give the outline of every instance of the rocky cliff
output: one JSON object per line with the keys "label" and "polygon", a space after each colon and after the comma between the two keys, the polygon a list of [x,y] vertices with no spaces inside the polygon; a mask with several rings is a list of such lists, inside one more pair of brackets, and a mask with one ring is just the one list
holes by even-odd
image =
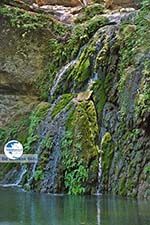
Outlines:
{"label": "rocky cliff", "polygon": [[[20,115],[11,123],[11,117],[7,115],[1,123],[1,147],[8,139],[17,139],[22,142],[26,153],[37,153],[39,157],[38,163],[31,165],[1,165],[1,184],[16,184],[21,175],[20,183],[25,189],[53,193],[63,192],[73,194],[104,192],[110,192],[125,196],[149,197],[150,145],[150,92],[149,78],[150,68],[150,48],[149,43],[150,39],[149,26],[149,3],[145,2],[141,9],[137,11],[131,9],[106,13],[102,5],[90,6],[82,10],[75,24],[68,25],[62,24],[47,15],[25,12],[4,6],[0,9],[1,31],[0,38],[2,39],[0,59],[0,69],[2,104],[1,108],[8,114],[8,89],[11,105],[15,104],[11,99],[13,95],[18,96],[22,105],[18,104],[18,110],[26,108],[26,105],[20,96],[28,96],[32,106],[25,115]],[[14,112],[11,107],[9,112]]]}

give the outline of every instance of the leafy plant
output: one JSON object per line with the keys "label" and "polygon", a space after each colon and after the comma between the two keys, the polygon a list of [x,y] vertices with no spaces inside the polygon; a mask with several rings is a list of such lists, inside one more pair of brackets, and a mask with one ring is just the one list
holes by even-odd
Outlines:
{"label": "leafy plant", "polygon": [[150,165],[149,165],[145,167],[144,170],[145,173],[150,173]]}
{"label": "leafy plant", "polygon": [[48,110],[50,105],[48,104],[50,103],[43,102],[39,104],[36,108],[31,115],[30,120],[30,124],[28,136],[27,141],[25,145],[25,151],[28,152],[31,150],[31,147],[34,142],[38,140],[39,137],[36,132],[36,129],[39,124],[45,116]]}
{"label": "leafy plant", "polygon": [[47,135],[43,140],[42,139],[41,145],[43,149],[46,148],[47,149],[51,149],[52,147],[52,138]]}
{"label": "leafy plant", "polygon": [[36,170],[34,176],[35,181],[39,181],[43,179],[44,177],[43,170],[39,168],[39,169]]}
{"label": "leafy plant", "polygon": [[[85,167],[82,159],[80,159],[78,155],[74,153],[74,155],[72,150],[74,145],[73,140],[73,136],[71,132],[67,132],[65,136],[62,140],[63,159],[63,163],[65,174],[64,178],[64,182],[65,186],[68,191],[69,194],[77,195],[78,194],[83,194],[85,191],[84,182],[87,180],[88,176],[87,168]],[[75,144],[74,148],[76,148],[76,153],[78,152],[81,147],[79,143]]]}

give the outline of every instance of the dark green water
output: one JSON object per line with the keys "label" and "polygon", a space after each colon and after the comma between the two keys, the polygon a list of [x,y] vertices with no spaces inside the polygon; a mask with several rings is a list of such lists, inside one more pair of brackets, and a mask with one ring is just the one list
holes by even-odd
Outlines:
{"label": "dark green water", "polygon": [[87,196],[83,197],[59,196],[54,196],[43,194],[28,193],[13,189],[0,189],[0,225],[150,225],[150,202],[146,201],[138,201],[131,199],[125,199],[117,197],[111,196]]}

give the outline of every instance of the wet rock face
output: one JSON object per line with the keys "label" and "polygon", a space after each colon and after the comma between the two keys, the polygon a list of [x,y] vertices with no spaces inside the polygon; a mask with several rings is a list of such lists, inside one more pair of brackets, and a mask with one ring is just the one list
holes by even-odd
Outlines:
{"label": "wet rock face", "polygon": [[47,36],[41,32],[31,31],[27,32],[23,30],[14,28],[9,25],[9,21],[2,16],[0,18],[0,73],[0,102],[1,108],[0,115],[1,119],[0,126],[4,126],[11,118],[20,112],[20,108],[25,112],[31,108],[27,105],[31,104],[36,101],[37,97],[39,94],[35,84],[37,79],[42,73],[44,69],[44,65],[43,63],[45,59],[44,49],[46,49],[48,41],[48,36]]}
{"label": "wet rock face", "polygon": [[[145,69],[150,70],[149,63],[150,57],[146,40],[150,38],[149,34],[144,40],[142,34],[141,36],[143,41],[140,42],[140,46],[136,52],[136,42],[132,43],[129,49],[129,44],[133,39],[136,40],[141,38],[137,35],[137,30],[143,29],[140,26],[134,27],[130,25],[125,26],[122,34],[119,34],[122,39],[120,61],[118,67],[120,67],[119,74],[117,70],[115,76],[120,76],[117,90],[114,82],[114,84],[108,93],[108,97],[103,109],[103,117],[101,125],[100,139],[103,140],[106,132],[110,133],[112,138],[109,142],[101,143],[101,148],[103,152],[102,157],[103,171],[102,182],[104,191],[111,191],[126,196],[136,196],[149,198],[149,183],[148,172],[150,156],[149,150],[150,146],[149,137],[149,129],[146,128],[149,120],[149,100],[144,97],[149,91],[147,80],[147,75],[145,73]],[[131,54],[128,62],[126,61],[132,48],[135,54]],[[145,86],[145,95],[142,91]],[[142,22],[144,17],[139,17]],[[147,101],[143,104],[141,100]],[[136,32],[135,36],[132,35]],[[117,94],[111,95],[116,92]]]}
{"label": "wet rock face", "polygon": [[[46,116],[37,128],[36,134],[39,138],[38,143],[34,147],[33,151],[39,155],[39,160],[33,175],[32,172],[32,168],[28,168],[31,173],[27,174],[33,177],[29,184],[27,180],[24,184],[25,188],[30,184],[30,188],[41,192],[52,193],[68,192],[72,194],[91,193],[95,193],[96,191],[98,157],[98,146],[96,142],[98,135],[98,128],[95,108],[93,102],[87,99],[80,99],[80,103],[77,98],[72,99],[68,98],[68,102],[62,102],[68,97],[64,95],[59,97],[52,105]],[[38,171],[42,171],[42,178],[36,178],[36,174]],[[60,103],[65,105],[58,110]],[[77,173],[73,173],[75,169]]]}
{"label": "wet rock face", "polygon": [[[97,29],[93,37],[89,40],[85,34],[81,32],[81,28],[82,24],[77,25],[81,39],[85,38],[84,46],[80,50],[76,49],[75,59],[68,59],[66,65],[59,69],[54,68],[51,61],[48,68],[51,76],[45,81],[49,83],[49,98],[50,104],[46,102],[40,103],[30,119],[28,137],[25,146],[27,152],[37,153],[39,157],[38,163],[32,166],[28,165],[28,171],[21,182],[28,189],[32,189],[37,191],[53,193],[63,192],[72,194],[95,193],[98,180],[98,162],[99,154],[101,154],[101,161],[102,175],[100,178],[102,192],[112,192],[123,196],[142,197],[150,198],[149,183],[150,141],[149,137],[150,131],[149,127],[150,117],[149,108],[150,104],[149,99],[149,81],[150,61],[149,46],[150,38],[147,28],[149,25],[149,18],[144,16],[149,12],[148,4],[146,8],[138,14],[132,10],[131,11],[112,13],[106,16],[108,19],[106,23],[102,23]],[[4,54],[0,54],[0,62],[5,62],[1,66],[1,88],[7,99],[10,92],[13,99],[12,93],[20,93],[22,89],[24,92],[28,91],[28,86],[31,82],[31,93],[34,93],[34,80],[36,80],[36,75],[42,68],[43,53],[40,49],[42,43],[46,43],[45,39],[41,41],[35,35],[36,44],[32,39],[28,33],[20,40],[22,33],[14,33],[17,45],[11,43],[12,37],[9,40],[10,30],[6,27],[2,28],[2,32],[3,38],[7,38],[8,45],[0,46]],[[57,50],[59,54],[58,59],[61,61],[62,46],[53,42],[51,47],[54,47],[52,54]],[[12,181],[15,174],[20,173],[20,168],[16,172],[16,168],[11,170],[7,177],[7,182]],[[21,53],[24,45],[25,55]],[[31,62],[26,60],[26,53]],[[72,45],[71,50],[76,46]],[[100,16],[100,20],[105,19]],[[92,22],[91,27],[95,26]],[[24,68],[23,61],[26,65]],[[52,76],[53,69],[55,72]],[[88,28],[89,33],[91,28]],[[121,24],[123,20],[125,23]]]}
{"label": "wet rock face", "polygon": [[27,91],[31,93],[37,92],[33,87],[37,78],[43,70],[44,66],[43,64],[44,58],[44,48],[46,48],[48,37],[46,39],[46,35],[42,35],[42,33],[31,31],[26,32],[13,28],[1,17],[0,22],[1,29],[0,40],[1,41],[0,46],[0,79],[1,83],[0,84],[3,89],[6,87],[6,89],[17,91],[23,93]]}

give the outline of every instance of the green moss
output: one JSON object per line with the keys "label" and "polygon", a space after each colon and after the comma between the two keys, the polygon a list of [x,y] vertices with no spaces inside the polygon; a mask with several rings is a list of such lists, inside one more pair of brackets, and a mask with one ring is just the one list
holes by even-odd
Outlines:
{"label": "green moss", "polygon": [[[128,84],[128,83],[132,78],[134,81],[134,77],[136,73],[137,63],[138,58],[145,55],[149,52],[150,48],[149,44],[150,40],[150,35],[148,31],[149,24],[149,20],[147,16],[144,15],[149,15],[150,5],[150,4],[145,2],[142,8],[137,16],[135,21],[135,25],[127,24],[123,25],[121,29],[120,40],[121,38],[121,53],[120,51],[121,58],[119,66],[119,70],[120,78],[118,89],[120,94],[120,100],[122,104],[121,109],[122,114],[124,115],[128,113],[129,102],[130,94],[127,90],[131,88]],[[138,116],[147,110],[148,104],[149,106],[148,100],[148,96],[150,91],[146,81],[148,78],[150,70],[150,67],[148,59],[144,58],[140,60],[144,61],[144,68],[142,72],[141,70],[142,76],[143,74],[142,79],[140,86],[139,91],[136,96],[136,106],[134,111],[136,112]]]}
{"label": "green moss", "polygon": [[81,143],[82,148],[83,150],[81,153],[84,160],[88,162],[90,158],[96,156],[98,152],[98,148],[96,145],[96,141],[98,132],[97,119],[96,113],[94,105],[92,101],[87,101],[89,102],[82,102],[77,105],[74,113],[74,117],[71,126],[72,124],[72,128],[74,131],[74,141],[77,142]]}
{"label": "green moss", "polygon": [[64,177],[64,184],[69,194],[75,194],[73,195],[82,194],[86,191],[85,190],[84,183],[87,181],[88,175],[87,169],[82,159],[76,153],[76,155],[71,152],[70,149],[75,148],[79,150],[80,150],[81,146],[80,147],[78,143],[73,143],[73,133],[67,131],[63,139],[62,140],[62,151],[63,151],[62,155],[62,159],[65,176]]}
{"label": "green moss", "polygon": [[42,141],[41,144],[42,149],[51,149],[52,147],[52,138],[48,135],[46,135]]}
{"label": "green moss", "polygon": [[32,147],[34,142],[35,142],[39,139],[39,135],[38,137],[36,130],[40,122],[43,120],[47,113],[49,108],[50,108],[50,104],[46,102],[41,102],[35,109],[31,115],[30,120],[29,132],[28,133],[27,141],[24,146],[25,148],[26,153],[30,151],[31,153],[31,147]]}
{"label": "green moss", "polygon": [[[40,89],[42,99],[47,100],[49,91],[52,88],[53,82],[57,73],[62,66],[77,56],[81,47],[90,40],[90,39],[99,28],[109,23],[109,20],[106,18],[101,16],[97,16],[86,22],[82,24],[80,24],[73,26],[72,30],[68,30],[68,39],[66,39],[66,42],[60,41],[62,40],[52,39],[49,41],[49,45],[47,50],[49,53],[49,62],[50,62],[45,69],[44,73],[39,78],[37,84],[38,82],[38,89]],[[90,73],[90,62],[88,57],[88,53],[86,53],[85,61],[84,59],[81,63],[82,59],[68,77],[69,82],[73,82],[75,78],[78,81],[75,83],[81,85],[83,80],[84,81],[89,77]],[[89,53],[94,49],[89,50],[89,51]],[[84,56],[85,55],[83,55],[82,60]],[[77,72],[77,77],[76,75]]]}
{"label": "green moss", "polygon": [[108,144],[112,139],[111,134],[108,132],[106,132],[102,139],[101,144],[103,146]]}
{"label": "green moss", "polygon": [[72,100],[73,96],[72,94],[65,94],[61,96],[60,99],[53,109],[52,114],[51,114],[53,118],[59,113],[62,111],[60,110],[63,110],[71,100]]}
{"label": "green moss", "polygon": [[95,16],[101,14],[105,13],[104,12],[104,6],[100,4],[93,4],[95,5],[90,5],[82,9],[81,13],[80,14],[76,20],[75,19],[75,23],[80,23],[90,19]]}
{"label": "green moss", "polygon": [[[28,132],[30,121],[29,116],[31,115],[28,113],[23,115],[18,118],[14,118],[14,120],[5,127],[0,129],[0,149],[2,154],[4,146],[8,141],[13,140],[17,140],[24,145],[25,145],[28,136]],[[0,165],[0,169],[1,173],[0,174],[0,179],[2,180],[7,173],[13,168],[17,165],[13,163],[9,163],[7,164],[2,164]]]}
{"label": "green moss", "polygon": [[114,143],[112,142],[112,138],[110,133],[108,132],[106,132],[103,137],[101,141],[100,150],[102,153],[102,166],[103,176],[103,180],[104,184],[108,184],[109,174],[109,170],[111,166],[112,158],[113,160],[114,150]]}
{"label": "green moss", "polygon": [[146,165],[148,166],[145,166],[144,170],[145,174],[150,174],[150,165]]}
{"label": "green moss", "polygon": [[34,180],[37,182],[43,180],[44,178],[43,170],[39,167],[35,172],[34,175]]}
{"label": "green moss", "polygon": [[86,185],[88,181],[91,177],[95,179],[95,175],[91,174],[95,170],[97,175],[98,165],[98,152],[99,150],[97,144],[98,129],[96,113],[94,105],[92,101],[84,101],[82,102],[78,102],[75,106],[75,110],[71,111],[66,124],[66,135],[63,139],[63,144],[62,148],[64,156],[63,157],[63,161],[65,177],[65,185],[67,189],[70,187],[69,192],[74,194],[79,192],[83,193],[87,191],[86,189]]}
{"label": "green moss", "polygon": [[27,31],[41,29],[49,29],[49,30],[54,32],[55,33],[62,32],[64,35],[65,30],[65,26],[55,20],[51,17],[47,15],[42,14],[32,13],[24,10],[18,9],[20,8],[10,7],[5,5],[0,7],[0,15],[7,17],[9,20],[10,25],[14,28],[26,30]]}
{"label": "green moss", "polygon": [[42,75],[41,73],[37,80],[37,87],[40,91],[41,99],[46,100],[47,102],[49,91],[50,89],[53,84],[53,79],[54,81],[55,76],[61,67],[63,65],[64,65],[67,60],[64,49],[64,45],[56,39],[53,38],[49,40],[49,41],[47,49],[47,60],[48,62]]}
{"label": "green moss", "polygon": [[23,144],[25,143],[27,138],[28,132],[28,128],[30,123],[29,114],[30,113],[23,115],[18,118],[15,118],[13,122],[5,127],[0,129],[0,146],[4,146],[4,144],[8,141],[12,139],[17,140]]}
{"label": "green moss", "polygon": [[123,176],[120,180],[119,183],[119,194],[123,196],[126,196],[127,192],[126,183],[126,177]]}
{"label": "green moss", "polygon": [[105,104],[107,98],[106,96],[105,81],[103,80],[99,80],[95,82],[93,89],[94,89],[95,99],[96,107],[97,111],[99,114],[100,115],[101,115],[103,108]]}
{"label": "green moss", "polygon": [[136,98],[136,106],[135,110],[136,114],[136,118],[140,117],[139,116],[143,117],[145,114],[145,113],[149,112],[150,100],[150,87],[149,82],[150,66],[150,61],[145,61],[144,66],[144,68],[142,72],[143,72],[143,76],[141,82],[138,94]]}
{"label": "green moss", "polygon": [[[89,79],[91,75],[90,68],[90,62],[88,57],[86,56],[85,56],[84,52],[83,52],[82,56],[81,56],[79,61],[77,63],[74,68],[69,74],[68,79],[70,83],[73,79],[74,81],[74,88],[76,89],[80,89],[82,85],[83,87],[84,82],[88,80]],[[85,57],[84,59],[84,55]]]}
{"label": "green moss", "polygon": [[71,38],[69,40],[67,46],[66,44],[67,55],[70,57],[68,58],[72,58],[77,55],[78,52],[81,47],[82,46],[89,41],[89,40],[100,27],[104,26],[109,23],[109,20],[106,18],[102,16],[97,16],[81,24],[80,24],[74,26],[71,34]]}

